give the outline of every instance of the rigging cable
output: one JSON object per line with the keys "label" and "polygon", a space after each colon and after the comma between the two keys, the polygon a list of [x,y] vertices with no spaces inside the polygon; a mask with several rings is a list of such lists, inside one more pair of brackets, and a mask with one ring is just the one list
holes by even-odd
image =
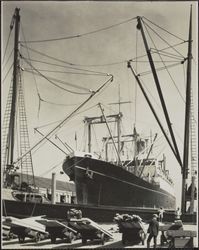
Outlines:
{"label": "rigging cable", "polygon": [[[84,90],[90,92],[91,90],[87,88],[74,84],[64,81],[62,81],[62,80],[51,77],[48,76],[48,79],[61,83],[72,87],[75,88]],[[40,74],[39,73],[35,73],[35,72],[33,73],[40,76]],[[37,72],[41,72],[37,69],[36,68]],[[27,71],[25,72],[29,73],[31,72]]]}
{"label": "rigging cable", "polygon": [[[143,20],[143,22],[145,26],[146,29],[146,26],[150,28],[148,29],[150,29],[163,41],[168,45],[171,46],[168,42],[159,35],[154,29],[149,26],[151,25],[149,25],[145,22]],[[184,57],[179,51],[172,47],[171,47],[176,53],[177,51],[177,55],[178,54],[184,58]],[[184,41],[184,43],[186,42],[188,41]]]}
{"label": "rigging cable", "polygon": [[[85,72],[93,73],[93,75],[102,76],[106,76],[109,74],[101,72],[100,72],[89,70],[77,68],[73,67],[67,66],[51,63],[44,61],[32,59],[28,60],[31,61],[41,63],[43,63],[48,65],[60,67],[65,68],[74,69],[72,70],[77,70]],[[24,57],[24,59],[28,59],[26,58]]]}
{"label": "rigging cable", "polygon": [[[171,80],[176,88],[178,93],[182,99],[185,104],[185,101],[178,87],[177,86],[176,82],[175,82],[168,69],[169,66],[166,65],[163,60],[161,55],[158,53],[161,60]],[[150,34],[149,33],[149,32],[146,26],[148,26],[150,28],[146,23],[146,25],[145,27],[145,22],[143,22],[146,30],[153,44],[156,49],[157,50],[156,46]],[[155,34],[157,35],[156,32]],[[159,34],[158,36],[160,37]]]}
{"label": "rigging cable", "polygon": [[146,88],[146,85],[142,79],[140,77],[140,80],[142,84],[145,88],[145,92],[146,90],[152,98],[156,104],[160,111],[162,111],[160,104],[158,103],[156,99],[149,90],[147,86]]}
{"label": "rigging cable", "polygon": [[[156,71],[161,71],[166,69],[166,71],[169,67],[170,68],[177,66],[180,66],[178,65],[182,64],[182,62],[174,63],[176,64],[165,65],[163,61],[164,66],[157,68],[156,67]],[[138,76],[144,76],[152,73],[151,70],[149,70],[144,72],[138,73]]]}
{"label": "rigging cable", "polygon": [[52,105],[63,106],[70,107],[68,106],[73,106],[80,105],[80,103],[72,104],[64,104],[51,102],[46,100],[42,99],[42,102],[47,103]]}
{"label": "rigging cable", "polygon": [[[44,61],[33,59],[29,59],[29,61],[37,62],[38,63],[42,63],[48,65],[55,66],[59,67],[72,69],[90,73],[90,75],[103,76],[107,76],[107,73],[85,69],[71,67],[69,66],[64,66],[59,64],[51,63]],[[72,65],[83,67],[92,67],[107,66],[121,64],[126,63],[130,60],[128,59],[129,60],[125,60],[118,62],[114,62],[102,64],[75,64],[73,63]],[[144,55],[130,59],[133,63],[136,59],[137,61],[137,62],[141,62],[145,63],[149,61],[141,61],[137,60],[139,58],[146,57],[146,54]],[[179,62],[180,58],[181,60],[182,58],[181,56],[178,61],[176,57],[178,56],[173,57],[168,55],[164,55],[171,58],[176,59],[176,60],[169,60],[165,62]],[[76,74],[89,75],[88,73],[76,72],[65,72],[71,74]],[[159,63],[161,63],[161,61],[155,61],[154,59],[154,62]],[[162,49],[162,50],[167,49],[168,49],[172,46]],[[151,53],[157,53],[152,51]],[[177,45],[173,45],[175,46],[179,45],[178,43]],[[48,72],[52,72],[54,71],[50,71]],[[27,59],[26,57],[23,58]],[[65,63],[67,64],[66,61]],[[63,60],[62,62],[64,62]]]}
{"label": "rigging cable", "polygon": [[[20,46],[25,47],[30,48],[28,49],[34,52],[39,54],[48,58],[56,61],[59,62],[70,65],[71,66],[78,66],[78,64],[74,64],[70,62],[65,61],[54,57],[52,56],[46,55],[45,53],[35,50],[23,45]],[[92,73],[107,75],[107,73],[100,72],[87,70],[83,69],[79,69],[73,68],[74,69],[83,71],[94,72]]]}
{"label": "rigging cable", "polygon": [[4,64],[5,57],[7,50],[9,42],[12,29],[10,28],[9,34],[8,37],[6,44],[5,53],[4,51],[3,59],[2,63]]}
{"label": "rigging cable", "polygon": [[[185,57],[180,56],[167,52],[161,51],[163,50],[158,50],[155,48],[151,48],[151,51],[154,53],[158,53],[163,55],[164,56],[172,58],[178,60],[176,59],[181,60],[183,60],[181,59],[185,60]],[[172,46],[169,47],[172,48]]]}
{"label": "rigging cable", "polygon": [[6,74],[3,80],[2,79],[2,83],[4,83],[7,77],[13,66],[13,65],[12,63]]}
{"label": "rigging cable", "polygon": [[[67,71],[52,70],[44,69],[38,69],[37,67],[37,70],[43,72],[41,71],[46,72],[53,73],[72,74],[79,75],[77,74],[81,75],[85,75],[88,76],[86,75],[96,76],[94,75],[99,76],[105,76],[103,75],[98,74],[94,73],[96,74],[88,73],[75,72]],[[30,68],[24,68],[24,70],[29,71],[30,71]]]}
{"label": "rigging cable", "polygon": [[[39,101],[37,116],[39,118],[40,111],[42,98],[41,99],[41,94],[40,96],[38,85],[35,77],[33,73],[33,69],[32,65],[30,65],[31,69],[31,72],[33,76],[34,81],[36,88],[37,94]],[[26,44],[26,42],[25,34],[24,33],[22,24],[21,23],[21,28],[23,37]],[[26,46],[27,53],[28,55],[28,59],[30,59],[30,55],[28,47]]]}
{"label": "rigging cable", "polygon": [[70,62],[64,61],[60,59],[54,57],[46,54],[42,52],[31,48],[27,46],[25,46],[22,44],[20,45],[24,48],[27,48],[31,51],[43,56],[53,60],[55,60],[59,62],[68,64],[69,65],[74,65]]}
{"label": "rigging cable", "polygon": [[[65,37],[55,38],[51,39],[39,40],[31,41],[27,41],[27,43],[37,43],[48,42],[64,40],[78,38],[88,35],[96,33],[110,29],[115,27],[129,22],[136,19],[136,17],[134,17],[126,20],[112,25],[102,28],[92,31],[83,33],[81,34],[73,35]],[[24,41],[19,41],[22,43],[24,43]]]}
{"label": "rigging cable", "polygon": [[57,168],[59,165],[63,163],[63,160],[61,161],[55,165],[54,164],[51,168],[40,175],[42,177],[49,173],[53,170]]}
{"label": "rigging cable", "polygon": [[[59,121],[50,122],[52,123],[45,124],[41,126],[37,127],[38,129],[46,127],[50,125],[55,124],[61,122],[61,120],[57,120]],[[97,106],[97,104],[95,104],[95,105],[83,110],[84,111],[79,112],[75,115],[72,117],[76,117],[75,116],[89,110]]]}
{"label": "rigging cable", "polygon": [[[173,45],[170,45],[164,48],[163,48],[160,50],[158,51],[162,51],[161,52],[166,50],[169,49],[176,47],[185,43],[183,42],[179,43]],[[184,59],[184,55],[183,57],[181,56],[180,56],[166,52],[164,53],[169,54],[175,56],[175,60],[176,58],[177,60],[176,56],[177,57],[180,59]],[[138,56],[136,59],[136,57],[130,60],[134,61],[139,58],[142,58],[147,56],[147,54],[143,54],[145,55]],[[155,53],[151,47],[151,54]]]}
{"label": "rigging cable", "polygon": [[14,51],[14,49],[12,49],[12,50],[6,61],[3,66],[3,70],[4,69],[12,55]]}
{"label": "rigging cable", "polygon": [[[89,92],[85,93],[82,93],[74,91],[64,88],[60,86],[54,82],[50,80],[51,79],[47,77],[40,72],[32,65],[33,69],[42,77],[52,84],[52,85],[56,86],[56,87],[61,89],[67,92],[74,94],[82,95],[86,95],[90,94]],[[29,66],[30,65],[32,64],[30,63],[25,59],[22,57],[26,62]]]}
{"label": "rigging cable", "polygon": [[[107,66],[116,65],[124,63],[127,63],[128,60],[125,60],[108,63],[102,64],[77,64],[70,62],[59,59],[52,56],[47,55],[44,53],[37,50],[31,48],[27,46],[22,45],[20,46],[25,47],[34,52],[41,55],[59,62],[67,64],[72,66],[83,67],[92,67]],[[93,71],[89,71],[97,74],[105,74],[107,73]],[[167,57],[170,57],[174,59],[178,59],[176,57],[178,56],[174,55],[173,56],[173,57],[168,55]],[[172,46],[170,44],[169,48],[173,48],[179,44]],[[84,70],[82,69],[75,69],[78,70]],[[134,59],[140,58],[136,56],[136,58]],[[171,53],[168,54],[172,55]],[[154,51],[153,53],[155,53]],[[146,56],[145,54],[144,56]],[[143,57],[142,55],[141,57]]]}
{"label": "rigging cable", "polygon": [[169,34],[181,40],[182,41],[186,42],[186,41],[178,36],[176,36],[176,35],[161,27],[155,23],[143,16],[144,20],[145,19],[154,25],[163,30]]}

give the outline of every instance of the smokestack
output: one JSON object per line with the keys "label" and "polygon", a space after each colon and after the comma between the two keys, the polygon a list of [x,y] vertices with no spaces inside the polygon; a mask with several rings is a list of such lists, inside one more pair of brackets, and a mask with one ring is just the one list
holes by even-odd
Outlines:
{"label": "smokestack", "polygon": [[51,199],[51,203],[54,204],[56,203],[56,174],[54,173],[52,173],[52,184],[51,191],[52,189]]}

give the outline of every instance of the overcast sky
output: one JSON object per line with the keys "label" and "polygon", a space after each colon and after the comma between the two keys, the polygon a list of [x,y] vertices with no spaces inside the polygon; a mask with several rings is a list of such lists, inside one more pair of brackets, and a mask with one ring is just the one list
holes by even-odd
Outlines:
{"label": "overcast sky", "polygon": [[[118,86],[120,85],[121,101],[131,101],[132,103],[122,106],[121,110],[124,115],[124,125],[126,133],[132,132],[133,125],[136,124],[137,132],[144,135],[149,135],[150,129],[154,135],[157,131],[159,137],[163,136],[156,122],[139,89],[136,85],[132,74],[126,66],[126,60],[145,54],[142,38],[140,33],[136,29],[136,20],[128,20],[137,16],[143,16],[184,40],[188,39],[188,31],[190,4],[193,3],[193,58],[193,73],[192,82],[195,104],[197,91],[196,64],[197,58],[196,53],[197,43],[196,38],[197,22],[197,7],[196,2],[114,2],[59,2],[15,1],[2,3],[3,49],[4,53],[9,33],[9,27],[15,7],[20,8],[21,21],[20,36],[21,41],[34,41],[79,35],[123,22],[125,23],[106,30],[72,39],[39,43],[32,43],[22,44],[29,47],[29,56],[25,47],[20,48],[21,54],[25,57],[61,65],[70,66],[38,54],[30,50],[33,49],[67,62],[74,64],[76,68],[98,72],[108,73],[114,75],[114,81],[107,86],[105,90],[85,106],[82,111],[101,102],[106,105],[105,113],[109,114],[114,110],[118,111],[118,107],[107,104],[118,101]],[[88,95],[72,94],[57,88],[42,78],[37,76],[33,77],[30,73],[23,71],[23,78],[31,146],[41,138],[33,129],[40,126],[62,119],[71,113]],[[183,151],[182,142],[184,135],[184,112],[185,82],[183,64],[170,69],[176,87],[168,75],[160,71],[161,84],[175,133],[181,156]],[[64,154],[51,145],[47,143],[33,154],[34,171],[36,175],[41,175],[60,162],[56,170],[59,174],[61,163],[65,158]],[[74,136],[76,132],[78,143],[78,150],[83,143],[82,137],[84,126],[82,121],[85,116],[101,115],[99,108],[95,107],[71,120],[64,128],[57,132],[58,136],[75,148]],[[43,74],[89,89],[95,90],[110,77],[102,75],[58,74],[42,71]],[[180,201],[180,184],[181,179],[180,168],[165,140],[160,138],[160,150],[163,150],[167,158],[167,166],[175,183],[178,202]],[[148,90],[153,104],[165,127],[166,125],[153,79],[151,75],[146,75],[141,78]],[[160,49],[183,41],[164,32],[145,20],[166,42],[161,41],[153,32],[153,40]],[[34,67],[44,70],[53,70],[77,72],[75,69],[63,68],[33,62]],[[4,109],[11,79],[11,73],[9,73],[2,87],[2,109]],[[150,69],[145,62],[132,64],[140,74]],[[187,52],[187,42],[175,48],[186,58]],[[5,63],[13,47],[13,31],[12,31],[5,58]],[[99,127],[95,135],[99,141],[102,136],[109,135],[104,126],[104,133]],[[64,88],[82,93],[87,90],[74,88],[66,85],[60,84]],[[4,77],[8,71],[13,59],[12,57],[5,66]],[[40,129],[44,134],[56,125],[53,125]],[[21,64],[25,69],[30,68],[22,59]],[[39,102],[38,94],[42,99],[46,102]],[[51,177],[50,171],[45,177]],[[135,100],[135,92],[137,88],[137,94]],[[177,88],[180,92],[182,97],[178,94]],[[53,105],[49,103],[55,103],[61,105]],[[151,42],[150,47],[155,48]],[[55,141],[61,146],[57,140],[53,139]],[[175,62],[168,62],[168,65]],[[174,50],[169,50],[171,54]],[[67,179],[65,175],[62,179]],[[89,67],[85,65],[94,65]],[[57,178],[62,178],[58,175]]]}

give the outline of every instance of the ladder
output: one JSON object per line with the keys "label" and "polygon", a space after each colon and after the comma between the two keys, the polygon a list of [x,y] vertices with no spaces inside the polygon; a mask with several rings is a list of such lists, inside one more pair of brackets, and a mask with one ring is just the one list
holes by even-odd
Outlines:
{"label": "ladder", "polygon": [[[21,78],[21,73],[19,73],[18,90],[18,107],[19,127],[19,135],[20,155],[22,155],[30,149],[29,135],[28,132],[27,119],[26,115],[25,104],[23,86]],[[25,182],[35,187],[34,171],[33,169],[32,156],[30,151],[29,153],[25,155],[22,159],[20,163],[22,176],[21,174],[21,182]]]}
{"label": "ladder", "polygon": [[191,139],[191,176],[197,175],[196,170],[197,172],[197,154],[198,156],[197,147],[197,143],[196,126],[196,122],[194,118],[194,111],[193,94],[191,89],[191,99],[190,112],[191,116],[190,123]]}
{"label": "ladder", "polygon": [[11,108],[12,98],[12,93],[13,89],[12,80],[11,83],[7,99],[7,101],[5,109],[3,121],[2,128],[2,139],[1,143],[2,147],[1,146],[2,150],[1,152],[2,162],[3,176],[3,183],[5,183],[5,173],[7,172],[8,148],[9,147],[8,142],[9,127],[10,119]]}
{"label": "ladder", "polygon": [[194,210],[194,205],[196,197],[195,190],[196,186],[197,168],[197,154],[198,156],[197,147],[197,143],[196,126],[196,122],[194,118],[194,106],[192,88],[191,90],[191,94],[190,113],[190,153],[191,158],[190,162],[191,166],[190,171],[191,185],[191,189],[190,208],[190,213],[193,214]]}

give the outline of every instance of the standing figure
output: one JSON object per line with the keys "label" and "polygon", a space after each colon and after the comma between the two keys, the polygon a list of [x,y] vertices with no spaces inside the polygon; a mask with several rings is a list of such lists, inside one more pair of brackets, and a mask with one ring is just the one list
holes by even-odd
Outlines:
{"label": "standing figure", "polygon": [[180,220],[181,214],[180,208],[178,207],[175,213],[175,218],[176,220]]}
{"label": "standing figure", "polygon": [[149,233],[149,235],[147,241],[147,248],[150,248],[150,242],[153,237],[154,243],[154,248],[156,248],[157,244],[157,238],[159,230],[159,222],[157,221],[158,215],[154,214],[153,215],[152,220],[150,221],[147,233]]}
{"label": "standing figure", "polygon": [[164,209],[161,207],[160,206],[159,213],[159,222],[163,222]]}

